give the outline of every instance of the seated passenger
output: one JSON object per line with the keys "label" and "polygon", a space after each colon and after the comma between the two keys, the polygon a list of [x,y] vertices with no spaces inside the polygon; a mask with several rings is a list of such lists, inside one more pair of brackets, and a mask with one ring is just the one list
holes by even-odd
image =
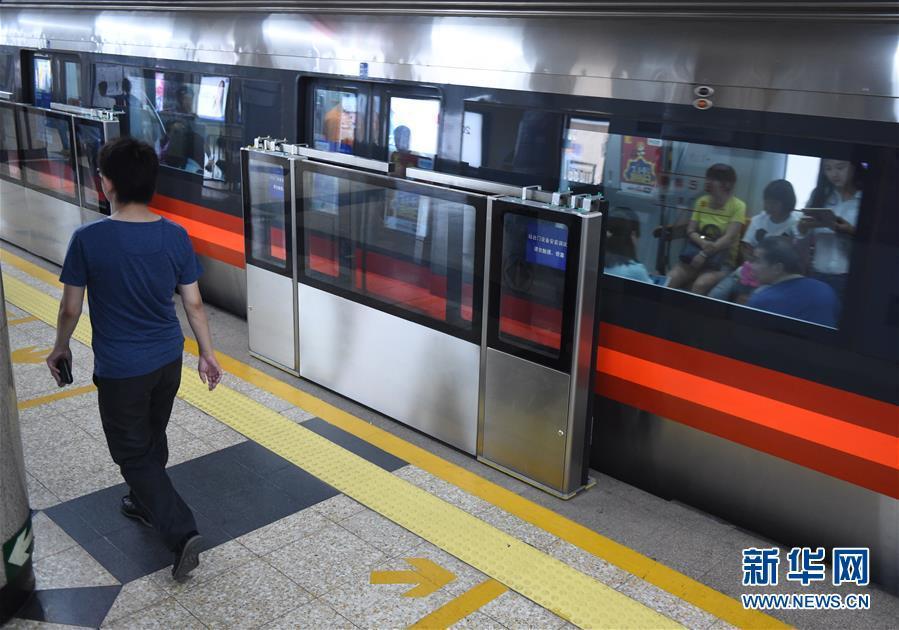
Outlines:
{"label": "seated passenger", "polygon": [[833,327],[836,327],[839,308],[838,299],[832,288],[823,282],[802,276],[800,257],[790,239],[782,236],[766,237],[757,247],[755,259],[752,264],[754,274],[761,285],[749,299],[748,306],[773,313]]}
{"label": "seated passenger", "polygon": [[638,261],[636,254],[637,243],[640,235],[640,224],[636,214],[629,208],[622,207],[614,209],[610,212],[606,227],[605,272],[610,274],[644,282],[652,283],[652,279],[643,264]]}
{"label": "seated passenger", "polygon": [[687,229],[687,239],[676,266],[669,274],[668,286],[672,288],[688,288],[696,293],[704,295],[722,279],[735,268],[740,232],[745,222],[746,203],[732,195],[737,179],[734,168],[725,164],[715,164],[707,169],[705,187],[707,193],[697,199]]}
{"label": "seated passenger", "polygon": [[791,238],[796,237],[796,226],[802,217],[802,213],[795,210],[796,197],[792,185],[786,180],[781,179],[770,182],[763,191],[764,212],[758,214],[752,218],[740,245],[740,251],[743,264],[722,280],[708,293],[709,297],[744,303],[752,292],[759,284],[752,271],[751,262],[754,257],[754,250],[765,237],[785,235]]}
{"label": "seated passenger", "polygon": [[803,218],[798,225],[798,231],[806,239],[805,244],[813,250],[810,276],[827,283],[842,299],[848,276],[852,242],[855,232],[862,193],[861,184],[864,168],[863,164],[831,159],[822,159],[817,186],[813,191]]}

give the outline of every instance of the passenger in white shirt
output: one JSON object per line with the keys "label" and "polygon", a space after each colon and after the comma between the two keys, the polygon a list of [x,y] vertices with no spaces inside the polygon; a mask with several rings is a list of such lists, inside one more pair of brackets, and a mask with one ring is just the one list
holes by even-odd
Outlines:
{"label": "passenger in white shirt", "polygon": [[771,236],[784,236],[794,240],[797,236],[796,227],[803,215],[795,209],[796,201],[795,191],[789,181],[781,179],[770,182],[763,192],[764,211],[752,217],[740,244],[743,264],[723,279],[707,295],[716,299],[737,301],[743,304],[755,288],[760,286],[755,278],[750,263],[754,258],[755,249],[764,238]]}
{"label": "passenger in white shirt", "polygon": [[829,208],[833,213],[807,212],[798,225],[798,231],[813,250],[809,276],[825,282],[835,290],[839,298],[843,298],[849,270],[853,234],[855,234],[862,192],[861,184],[864,168],[861,164],[841,160],[823,159],[817,185],[808,203],[808,208]]}
{"label": "passenger in white shirt", "polygon": [[604,269],[605,273],[649,283],[653,281],[644,265],[637,260],[636,249],[640,234],[640,223],[638,217],[630,208],[618,207],[611,211],[606,223],[607,232]]}

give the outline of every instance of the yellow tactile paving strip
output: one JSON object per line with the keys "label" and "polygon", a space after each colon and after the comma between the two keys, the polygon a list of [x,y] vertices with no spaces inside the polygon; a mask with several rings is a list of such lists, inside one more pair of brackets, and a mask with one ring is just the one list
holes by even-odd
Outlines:
{"label": "yellow tactile paving strip", "polygon": [[[356,500],[563,618],[583,628],[679,628],[675,622],[540,551],[394,475],[237,392],[222,386],[211,392],[199,381],[192,369],[185,367],[179,397],[209,414]],[[4,273],[5,297],[13,304],[55,327],[58,301]],[[91,329],[86,317],[82,317],[72,337],[90,346]]]}

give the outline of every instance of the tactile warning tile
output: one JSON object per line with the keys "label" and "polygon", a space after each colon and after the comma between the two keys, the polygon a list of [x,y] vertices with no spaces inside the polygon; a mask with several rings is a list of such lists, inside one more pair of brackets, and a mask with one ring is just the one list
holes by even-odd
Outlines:
{"label": "tactile warning tile", "polygon": [[[391,474],[240,393],[222,386],[210,393],[191,368],[184,368],[180,397],[342,492],[570,622],[585,628],[676,628],[678,624],[643,605],[450,504]],[[55,326],[58,306],[54,299],[4,273],[8,301]],[[90,328],[83,316],[74,336],[81,343],[90,344]]]}

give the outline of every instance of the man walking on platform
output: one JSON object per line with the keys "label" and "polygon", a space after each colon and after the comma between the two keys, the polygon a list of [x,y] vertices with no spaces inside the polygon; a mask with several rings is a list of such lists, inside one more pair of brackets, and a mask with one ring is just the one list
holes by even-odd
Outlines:
{"label": "man walking on platform", "polygon": [[68,345],[81,313],[87,287],[93,333],[94,369],[93,379],[98,391],[99,411],[110,452],[130,489],[121,502],[123,515],[155,528],[175,555],[172,575],[179,580],[198,566],[201,541],[192,512],[175,489],[165,469],[168,458],[166,429],[181,379],[183,336],[172,298],[177,287],[200,350],[198,370],[200,378],[212,391],[223,375],[214,355],[210,333],[197,281],[202,272],[185,229],[151,212],[147,206],[155,191],[158,160],[152,147],[131,137],[123,137],[107,143],[99,152],[99,171],[102,188],[113,209],[110,217],[78,228],[71,239],[60,277],[64,287],[58,318],[57,341],[46,362],[60,387],[67,382],[72,356]]}

